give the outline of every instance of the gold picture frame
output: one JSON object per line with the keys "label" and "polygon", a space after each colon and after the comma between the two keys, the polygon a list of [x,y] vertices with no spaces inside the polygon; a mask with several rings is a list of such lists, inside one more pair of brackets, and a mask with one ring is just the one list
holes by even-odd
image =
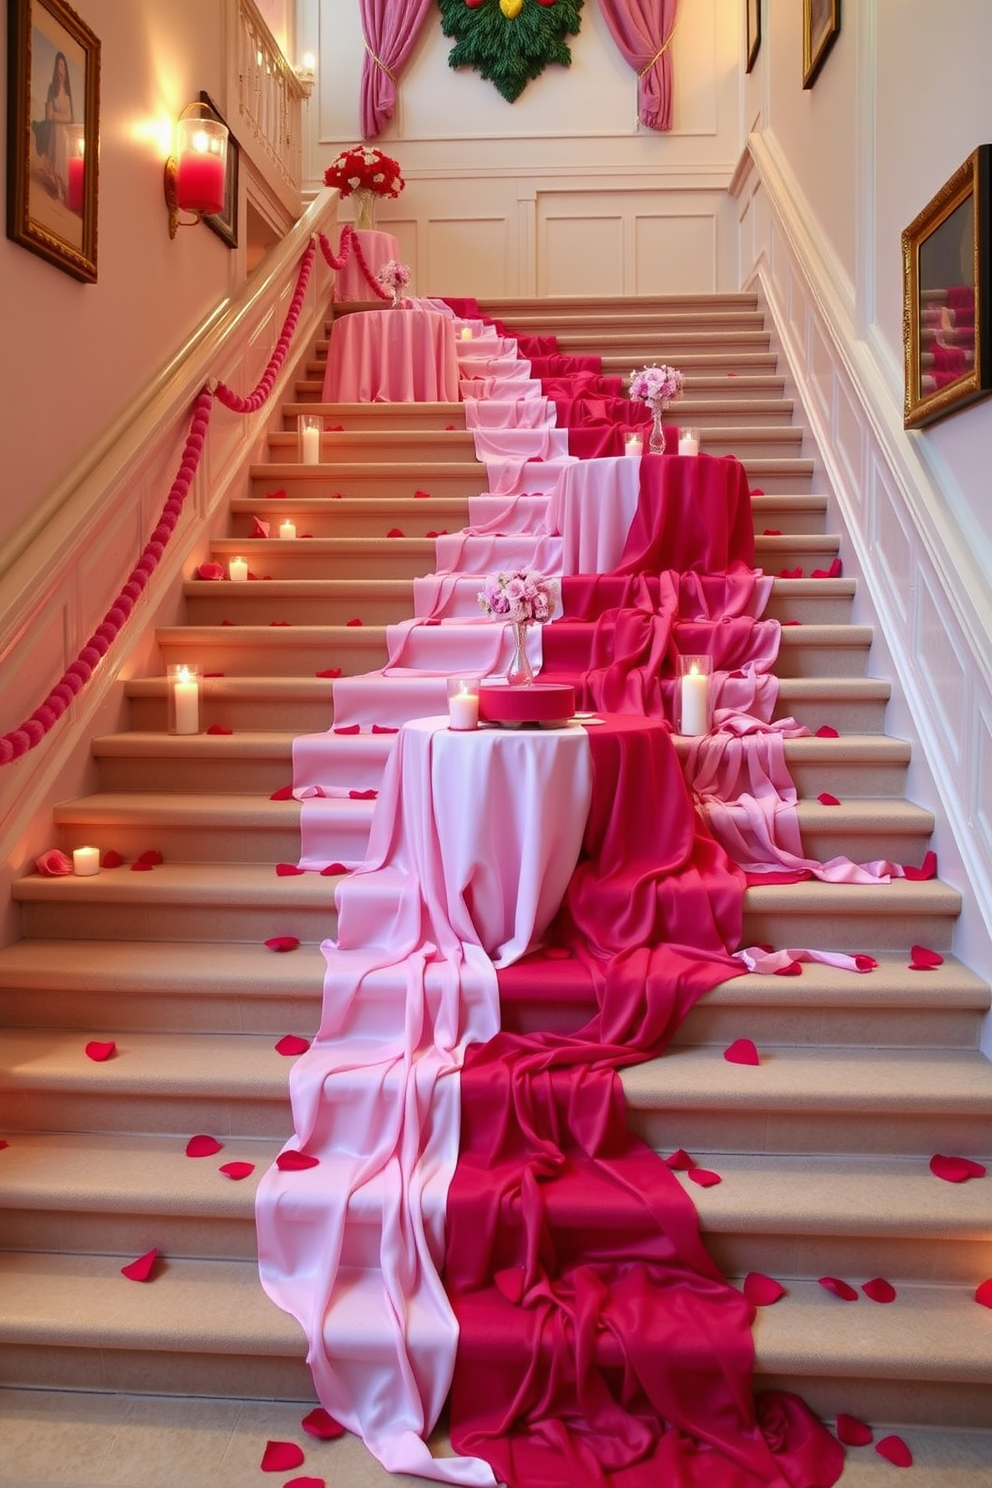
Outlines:
{"label": "gold picture frame", "polygon": [[924,427],[992,393],[992,358],[990,352],[992,281],[990,274],[990,172],[992,168],[992,144],[983,144],[975,149],[902,233],[903,279],[903,330],[905,369],[904,428]]}
{"label": "gold picture frame", "polygon": [[[205,215],[203,220],[232,250],[238,246],[240,148],[229,128],[225,182],[225,203],[222,213]],[[227,123],[208,92],[200,90],[199,100],[206,108],[208,116],[227,127]]]}
{"label": "gold picture frame", "polygon": [[803,89],[811,89],[839,33],[841,23],[840,10],[841,0],[803,0]]}
{"label": "gold picture frame", "polygon": [[64,0],[8,0],[7,236],[83,282],[97,281],[97,220],[99,156],[100,41]]}
{"label": "gold picture frame", "polygon": [[754,66],[761,43],[761,0],[745,0],[745,31],[746,73],[750,73]]}

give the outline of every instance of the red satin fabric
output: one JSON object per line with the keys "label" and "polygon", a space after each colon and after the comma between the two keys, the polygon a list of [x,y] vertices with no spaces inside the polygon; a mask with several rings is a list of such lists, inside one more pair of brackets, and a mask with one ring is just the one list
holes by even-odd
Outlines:
{"label": "red satin fabric", "polygon": [[[626,1107],[616,1069],[660,1053],[699,995],[742,969],[728,953],[740,940],[743,878],[703,829],[691,802],[668,730],[661,722],[615,717],[589,732],[595,782],[582,856],[548,940],[572,952],[568,963],[536,955],[501,974],[519,998],[526,982],[540,999],[546,970],[562,989],[563,967],[574,967],[575,986],[595,991],[595,1012],[575,1034],[502,1034],[469,1052],[462,1078],[462,1148],[449,1199],[445,1285],[459,1321],[460,1339],[451,1407],[452,1442],[457,1451],[484,1457],[511,1488],[760,1488],[828,1488],[839,1476],[844,1452],[797,1398],[777,1393],[757,1412],[751,1391],[753,1306],[722,1278],[699,1237],[694,1207],[671,1172],[626,1126]],[[766,1436],[765,1413],[778,1423]]]}

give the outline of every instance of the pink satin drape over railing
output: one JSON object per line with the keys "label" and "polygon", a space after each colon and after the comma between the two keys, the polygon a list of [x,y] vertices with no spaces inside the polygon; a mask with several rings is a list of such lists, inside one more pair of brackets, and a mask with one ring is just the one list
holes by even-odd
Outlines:
{"label": "pink satin drape over railing", "polygon": [[638,119],[645,127],[658,131],[670,131],[672,124],[673,73],[670,43],[676,23],[678,0],[598,0],[600,10],[622,56],[638,75]]}
{"label": "pink satin drape over railing", "polygon": [[433,0],[359,0],[365,53],[361,80],[360,103],[361,134],[364,139],[376,138],[392,118],[396,103],[398,77],[416,41],[427,13],[432,8]]}

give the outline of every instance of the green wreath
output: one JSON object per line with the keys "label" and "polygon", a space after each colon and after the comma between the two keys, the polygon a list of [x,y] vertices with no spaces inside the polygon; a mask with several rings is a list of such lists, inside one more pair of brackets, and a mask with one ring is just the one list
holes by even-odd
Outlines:
{"label": "green wreath", "polygon": [[477,69],[509,103],[515,101],[530,80],[536,79],[550,62],[570,67],[572,58],[565,37],[579,34],[582,0],[437,0],[442,14],[442,32],[456,42],[447,59],[452,70],[466,65]]}

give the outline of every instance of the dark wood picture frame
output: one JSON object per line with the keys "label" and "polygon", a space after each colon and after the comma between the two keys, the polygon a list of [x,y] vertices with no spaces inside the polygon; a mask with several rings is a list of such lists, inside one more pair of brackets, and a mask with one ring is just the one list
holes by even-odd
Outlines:
{"label": "dark wood picture frame", "polygon": [[99,154],[100,41],[64,0],[8,0],[7,230],[8,237],[84,283],[97,281],[97,225]]}
{"label": "dark wood picture frame", "polygon": [[198,101],[205,106],[211,116],[228,128],[228,141],[225,183],[225,203],[223,212],[204,216],[203,221],[234,250],[238,245],[239,175],[240,149],[223,116],[208,93],[201,89]]}
{"label": "dark wood picture frame", "polygon": [[745,0],[746,69],[746,73],[750,74],[754,66],[761,43],[761,0]]}
{"label": "dark wood picture frame", "polygon": [[983,144],[975,149],[902,233],[904,303],[903,328],[905,367],[904,427],[910,429],[933,423],[992,392],[992,275],[990,271],[992,144]]}
{"label": "dark wood picture frame", "polygon": [[841,0],[803,0],[803,88],[808,89],[812,87],[839,33],[841,24]]}

